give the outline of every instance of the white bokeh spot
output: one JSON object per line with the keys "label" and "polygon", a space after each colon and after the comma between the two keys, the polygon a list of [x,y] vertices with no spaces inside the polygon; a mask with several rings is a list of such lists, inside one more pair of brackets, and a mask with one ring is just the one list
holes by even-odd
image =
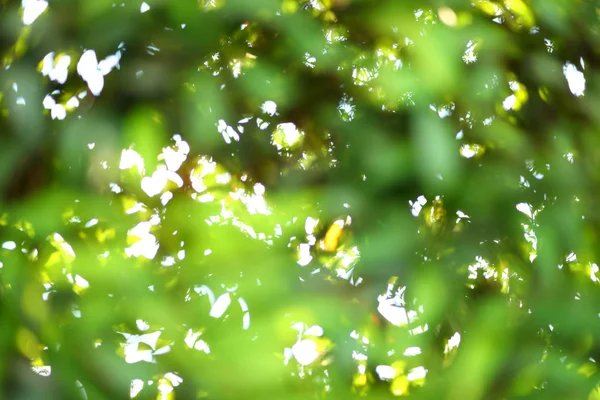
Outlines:
{"label": "white bokeh spot", "polygon": [[96,96],[100,94],[104,85],[104,76],[108,74],[113,68],[118,67],[122,52],[118,51],[113,55],[109,56],[98,63],[97,57],[94,50],[86,50],[82,55],[77,65],[77,72],[88,85],[90,91]]}
{"label": "white bokeh spot", "polygon": [[24,25],[30,25],[46,10],[48,6],[48,2],[44,0],[22,0],[23,16],[22,20]]}

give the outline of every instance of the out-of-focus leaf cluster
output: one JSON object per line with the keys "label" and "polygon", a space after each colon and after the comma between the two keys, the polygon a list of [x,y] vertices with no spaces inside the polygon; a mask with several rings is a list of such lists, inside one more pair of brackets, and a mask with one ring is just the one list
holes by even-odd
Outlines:
{"label": "out-of-focus leaf cluster", "polygon": [[326,399],[409,397],[431,399],[538,398],[600,398],[596,361],[600,358],[598,264],[600,141],[598,131],[600,44],[598,5],[593,1],[539,0],[412,1],[384,0],[195,0],[127,2],[63,0],[29,0],[18,3],[0,0],[0,353],[0,394],[11,399],[53,398]]}

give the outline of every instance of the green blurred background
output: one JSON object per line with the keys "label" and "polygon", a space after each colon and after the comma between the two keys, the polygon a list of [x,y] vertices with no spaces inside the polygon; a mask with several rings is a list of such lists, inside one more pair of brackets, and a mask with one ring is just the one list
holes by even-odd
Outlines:
{"label": "green blurred background", "polygon": [[0,0],[0,396],[7,399],[329,399],[409,397],[419,399],[599,399],[600,316],[599,259],[600,211],[600,2],[592,0],[191,0],[164,1]]}

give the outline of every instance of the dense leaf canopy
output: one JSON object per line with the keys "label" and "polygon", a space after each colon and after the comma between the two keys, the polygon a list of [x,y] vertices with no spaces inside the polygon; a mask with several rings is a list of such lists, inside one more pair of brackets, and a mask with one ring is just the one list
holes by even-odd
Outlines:
{"label": "dense leaf canopy", "polygon": [[6,399],[329,399],[409,397],[427,399],[600,399],[600,305],[598,237],[600,233],[600,5],[594,0],[187,0],[164,1],[0,0],[0,394]]}

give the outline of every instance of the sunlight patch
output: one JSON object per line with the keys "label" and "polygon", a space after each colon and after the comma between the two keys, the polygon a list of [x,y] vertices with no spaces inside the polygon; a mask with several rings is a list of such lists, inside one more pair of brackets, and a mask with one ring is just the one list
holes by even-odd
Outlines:
{"label": "sunlight patch", "polygon": [[315,219],[309,216],[306,220],[305,223],[305,231],[307,234],[308,235],[312,235],[319,221],[319,219]]}
{"label": "sunlight patch", "polygon": [[388,365],[378,365],[375,369],[375,370],[378,375],[380,380],[390,380],[395,378],[397,373],[397,371],[392,367]]}
{"label": "sunlight patch", "polygon": [[304,339],[296,343],[292,346],[292,353],[297,362],[305,366],[310,364],[316,360],[319,356],[318,348],[317,344],[312,340],[308,339]]}
{"label": "sunlight patch", "polygon": [[522,213],[526,215],[530,218],[533,219],[534,215],[531,205],[526,203],[520,203],[516,205],[516,209]]}
{"label": "sunlight patch", "polygon": [[180,135],[177,134],[172,137],[175,141],[175,145],[176,149],[169,147],[163,148],[163,152],[159,157],[159,159],[164,159],[167,169],[174,172],[178,170],[186,159],[190,151],[190,148],[188,143],[182,139]]}
{"label": "sunlight patch", "polygon": [[277,104],[273,101],[269,100],[264,102],[261,106],[261,111],[266,114],[270,116],[274,116],[277,112]]}
{"label": "sunlight patch", "polygon": [[209,315],[214,318],[220,318],[224,314],[231,303],[231,298],[229,293],[225,293],[219,296],[212,306]]}
{"label": "sunlight patch", "polygon": [[413,381],[426,378],[427,371],[428,370],[421,366],[411,369],[408,374],[407,377],[409,381]]}
{"label": "sunlight patch", "polygon": [[79,275],[77,274],[74,276],[70,273],[66,275],[66,276],[70,283],[84,289],[89,287],[89,282]]}
{"label": "sunlight patch", "polygon": [[577,69],[575,65],[567,61],[563,68],[563,72],[567,80],[570,91],[576,96],[579,97],[584,95],[586,81],[583,73]]}
{"label": "sunlight patch", "polygon": [[142,390],[144,386],[144,382],[140,379],[134,379],[131,381],[130,388],[130,396],[131,398],[135,398]]}
{"label": "sunlight patch", "polygon": [[156,255],[159,248],[159,244],[156,238],[150,231],[152,224],[150,221],[142,221],[128,232],[128,242],[134,242],[131,246],[125,249],[125,254],[129,257],[138,257],[142,256],[148,259],[153,259]]}
{"label": "sunlight patch", "polygon": [[7,241],[2,244],[2,248],[8,250],[12,250],[16,249],[16,243],[13,241]]}
{"label": "sunlight patch", "polygon": [[140,154],[136,151],[132,149],[124,149],[121,153],[121,161],[119,164],[119,169],[128,169],[133,167],[137,167],[138,173],[143,174],[144,172],[144,160]]}
{"label": "sunlight patch", "polygon": [[285,123],[278,124],[273,134],[272,141],[278,150],[282,150],[284,148],[290,148],[297,144],[299,144],[304,135],[304,133],[298,129],[294,123],[289,122]]}
{"label": "sunlight patch", "polygon": [[44,0],[22,0],[23,14],[22,20],[24,25],[30,25],[46,10],[48,6],[48,2]]}
{"label": "sunlight patch", "polygon": [[82,55],[77,65],[77,72],[88,85],[90,92],[96,96],[100,94],[104,85],[104,76],[108,74],[115,67],[119,68],[119,63],[121,56],[121,51],[117,51],[114,55],[109,56],[99,62],[98,62],[95,50],[86,50]]}
{"label": "sunlight patch", "polygon": [[483,153],[483,147],[477,144],[462,144],[459,151],[462,157],[467,158],[472,158]]}
{"label": "sunlight patch", "polygon": [[405,308],[401,307],[397,304],[397,300],[393,298],[389,299],[384,296],[378,296],[378,300],[379,304],[377,308],[378,312],[387,320],[391,323],[396,326],[404,326],[408,325],[409,319]]}
{"label": "sunlight patch", "polygon": [[422,209],[427,203],[427,199],[422,195],[420,195],[414,202],[409,200],[409,204],[411,208],[411,214],[415,217],[417,217],[420,213]]}
{"label": "sunlight patch", "polygon": [[311,262],[313,258],[311,254],[310,253],[310,245],[307,243],[301,243],[298,248],[298,258],[299,258],[297,262],[300,266],[304,266],[303,267],[307,265]]}
{"label": "sunlight patch", "polygon": [[199,339],[202,333],[200,332],[194,332],[190,329],[189,329],[186,336],[184,340],[185,344],[189,347],[205,353],[206,354],[210,354],[210,348],[208,344],[203,340]]}
{"label": "sunlight patch", "polygon": [[374,71],[370,71],[369,69],[362,67],[364,68],[354,68],[352,72],[353,83],[358,86],[365,86],[369,82],[378,76],[378,73]]}
{"label": "sunlight patch", "polygon": [[75,258],[77,256],[76,255],[71,245],[67,242],[65,240],[59,233],[54,233],[54,234],[51,240],[52,244],[58,249],[62,250],[65,254],[67,256],[71,258]]}
{"label": "sunlight patch", "polygon": [[47,377],[51,375],[51,366],[34,366],[30,368],[32,368],[32,371],[38,375],[42,376]]}
{"label": "sunlight patch", "polygon": [[169,180],[170,181],[176,184],[179,188],[183,186],[183,181],[181,177],[176,173],[172,171],[167,170],[163,165],[162,168],[157,169],[150,177],[147,176],[142,178],[141,183],[141,188],[149,197],[153,197],[159,194],[164,190]]}
{"label": "sunlight patch", "polygon": [[513,108],[516,103],[517,99],[515,95],[514,94],[509,96],[503,101],[503,108],[508,111],[509,110]]}
{"label": "sunlight patch", "polygon": [[44,99],[42,104],[44,108],[50,110],[51,116],[52,119],[63,120],[66,118],[66,109],[63,105],[58,103],[48,94]]}
{"label": "sunlight patch", "polygon": [[599,280],[596,274],[598,273],[600,269],[596,263],[591,263],[590,266],[590,279],[594,282],[598,282]]}
{"label": "sunlight patch", "polygon": [[[162,332],[160,331],[156,331],[151,333],[140,335],[135,335],[121,332],[117,332],[125,337],[126,343],[120,345],[124,348],[125,361],[128,363],[136,363],[141,361],[148,362],[154,362],[154,356],[167,353],[171,350],[168,345],[157,349],[158,340]],[[140,350],[139,349],[140,342],[150,347],[152,349]]]}
{"label": "sunlight patch", "polygon": [[174,373],[168,372],[163,377],[159,379],[158,384],[158,390],[160,393],[160,398],[167,398],[174,397],[170,394],[174,391],[175,386],[176,387],[183,382],[183,379]]}
{"label": "sunlight patch", "polygon": [[445,7],[440,7],[438,11],[438,15],[441,21],[442,22],[447,25],[452,27],[456,26],[458,22],[458,18],[455,12],[451,8]]}
{"label": "sunlight patch", "polygon": [[220,119],[217,124],[217,128],[219,132],[222,136],[225,142],[225,143],[230,144],[232,143],[232,139],[236,141],[240,141],[240,137],[239,135],[232,126],[227,125],[227,124],[224,120]]}
{"label": "sunlight patch", "polygon": [[477,61],[477,56],[476,51],[477,45],[476,43],[472,41],[468,41],[466,49],[462,57],[463,61],[467,64],[469,64]]}
{"label": "sunlight patch", "polygon": [[41,72],[43,76],[48,76],[50,80],[62,84],[66,82],[68,75],[68,68],[71,62],[71,57],[68,55],[59,55],[55,60],[54,56],[54,52],[49,52],[44,58],[42,62],[42,68]]}
{"label": "sunlight patch", "polygon": [[405,350],[404,355],[407,356],[415,356],[421,354],[421,348],[419,347],[413,346],[415,347],[410,347]]}

